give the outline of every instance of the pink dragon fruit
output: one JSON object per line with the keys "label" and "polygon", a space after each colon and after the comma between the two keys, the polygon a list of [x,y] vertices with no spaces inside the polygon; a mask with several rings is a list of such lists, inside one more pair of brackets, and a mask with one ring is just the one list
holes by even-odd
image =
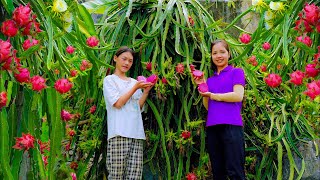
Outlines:
{"label": "pink dragon fruit", "polygon": [[23,26],[27,25],[31,18],[31,16],[32,10],[31,12],[30,4],[28,4],[25,6],[21,5],[13,11],[13,19],[19,26]]}
{"label": "pink dragon fruit", "polygon": [[195,65],[191,64],[189,65],[191,72],[195,71]]}
{"label": "pink dragon fruit", "polygon": [[93,47],[98,46],[99,42],[99,41],[96,37],[92,36],[88,38],[86,42],[89,47]]}
{"label": "pink dragon fruit", "polygon": [[156,83],[158,79],[157,75],[153,74],[149,76],[146,80],[146,81],[151,83],[154,84]]}
{"label": "pink dragon fruit", "polygon": [[269,42],[265,42],[265,44],[264,42],[262,46],[264,50],[269,50],[271,48],[271,44]]}
{"label": "pink dragon fruit", "polygon": [[83,59],[81,63],[80,69],[81,71],[85,71],[85,70],[90,68],[92,65],[93,64],[89,63],[91,62],[85,59]]}
{"label": "pink dragon fruit", "polygon": [[1,28],[1,32],[5,35],[9,37],[13,37],[17,34],[19,29],[18,28],[15,22],[16,21],[11,20],[7,20],[3,22]]}
{"label": "pink dragon fruit", "polygon": [[20,68],[21,67],[20,60],[17,56],[16,58],[16,54],[17,50],[13,50],[13,56],[8,58],[2,66],[2,69],[7,70],[11,70],[12,60],[14,60],[15,66],[16,68]]}
{"label": "pink dragon fruit", "polygon": [[163,84],[168,84],[168,82],[166,78],[164,76],[161,80]]}
{"label": "pink dragon fruit", "polygon": [[317,65],[315,64],[307,64],[305,68],[305,71],[308,77],[315,77],[320,73],[320,69],[316,68]]}
{"label": "pink dragon fruit", "polygon": [[296,40],[301,42],[310,47],[311,47],[313,42],[312,43],[312,39],[308,36],[300,36],[296,38]]}
{"label": "pink dragon fruit", "polygon": [[19,71],[19,74],[16,74],[15,72],[14,76],[17,81],[21,83],[25,83],[29,82],[30,77],[30,73],[28,69],[26,68],[20,68],[16,69]]}
{"label": "pink dragon fruit", "polygon": [[46,79],[45,79],[42,77],[38,75],[34,76],[30,79],[30,81],[32,85],[32,90],[40,92],[42,89],[46,88]]}
{"label": "pink dragon fruit", "polygon": [[61,113],[60,116],[61,114],[61,119],[64,121],[70,121],[73,117],[73,115],[69,112],[63,109],[62,109]]}
{"label": "pink dragon fruit", "polygon": [[12,147],[19,150],[22,150],[27,151],[31,148],[34,148],[34,144],[35,140],[34,136],[33,136],[30,134],[29,133],[27,134],[22,133],[22,137],[16,137],[16,144]]}
{"label": "pink dragon fruit", "polygon": [[9,40],[5,41],[4,41],[0,39],[0,63],[4,62],[6,60],[10,57],[12,49],[12,48],[11,44]]}
{"label": "pink dragon fruit", "polygon": [[4,91],[0,93],[0,109],[3,107],[5,107],[7,103],[7,93]]}
{"label": "pink dragon fruit", "polygon": [[198,91],[202,93],[208,92],[209,90],[207,83],[204,82],[204,83],[199,84],[198,87]]}
{"label": "pink dragon fruit", "polygon": [[251,39],[251,36],[249,34],[243,33],[245,34],[242,34],[239,38],[242,43],[246,44],[250,43]]}
{"label": "pink dragon fruit", "polygon": [[291,80],[290,78],[290,82],[296,85],[301,85],[303,83],[303,79],[305,76],[306,75],[302,72],[298,70],[290,74]]}
{"label": "pink dragon fruit", "polygon": [[148,77],[147,78],[143,76],[138,76],[137,79],[139,81],[148,82],[153,83],[153,84],[157,82],[158,78],[157,75],[153,74]]}
{"label": "pink dragon fruit", "polygon": [[146,66],[146,70],[151,71],[152,69],[152,62],[147,62]]}
{"label": "pink dragon fruit", "polygon": [[312,82],[307,84],[307,90],[303,93],[305,94],[311,98],[313,100],[318,96],[320,95],[320,80],[316,81],[317,80],[313,81]]}
{"label": "pink dragon fruit", "polygon": [[277,74],[272,73],[270,74],[264,79],[266,84],[270,87],[274,88],[279,86],[282,82],[282,80],[281,76]]}
{"label": "pink dragon fruit", "polygon": [[178,63],[176,66],[176,72],[179,74],[183,74],[184,72],[184,65],[182,63]]}
{"label": "pink dragon fruit", "polygon": [[23,35],[32,35],[38,33],[42,31],[40,28],[40,24],[36,21],[36,15],[33,15],[32,19],[33,20],[29,22],[25,27],[22,32]]}
{"label": "pink dragon fruit", "polygon": [[63,79],[59,79],[55,82],[54,87],[57,91],[61,94],[67,93],[72,88],[73,84],[67,79],[61,78]]}
{"label": "pink dragon fruit", "polygon": [[37,45],[38,43],[39,45],[39,41],[35,39],[28,39],[24,41],[23,45],[22,45],[24,50],[26,50],[32,47],[33,46]]}
{"label": "pink dragon fruit", "polygon": [[77,70],[73,69],[74,70],[70,70],[70,75],[73,77],[77,76],[78,72]]}
{"label": "pink dragon fruit", "polygon": [[75,48],[73,46],[69,45],[68,47],[67,45],[66,52],[69,54],[73,54],[75,50]]}
{"label": "pink dragon fruit", "polygon": [[95,113],[96,109],[96,105],[93,105],[89,110],[90,113],[93,114]]}

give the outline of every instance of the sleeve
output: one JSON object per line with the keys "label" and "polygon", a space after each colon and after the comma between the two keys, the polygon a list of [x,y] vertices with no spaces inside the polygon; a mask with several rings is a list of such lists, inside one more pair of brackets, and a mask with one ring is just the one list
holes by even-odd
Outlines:
{"label": "sleeve", "polygon": [[106,77],[103,82],[103,92],[106,103],[110,104],[112,107],[115,104],[120,97],[120,92],[117,90],[116,85],[114,81],[112,81],[112,78],[108,77]]}
{"label": "sleeve", "polygon": [[234,70],[233,68],[233,86],[238,84],[244,86],[245,86],[246,82],[245,81],[245,75],[243,69],[239,68],[235,68]]}
{"label": "sleeve", "polygon": [[[138,89],[135,94],[137,95],[137,99],[139,100],[142,96],[142,94],[143,94],[141,89]],[[146,101],[141,109],[141,112],[144,112],[145,108]],[[138,102],[139,102],[139,101],[138,100]]]}
{"label": "sleeve", "polygon": [[142,93],[143,94],[141,89],[138,89],[134,95],[136,99],[140,99],[142,97]]}

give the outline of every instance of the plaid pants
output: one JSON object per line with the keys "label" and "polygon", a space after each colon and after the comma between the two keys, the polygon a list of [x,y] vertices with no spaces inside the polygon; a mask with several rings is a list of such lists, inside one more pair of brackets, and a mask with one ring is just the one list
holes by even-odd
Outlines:
{"label": "plaid pants", "polygon": [[108,176],[108,180],[142,180],[143,162],[143,140],[137,139],[129,138],[118,136],[108,140],[107,149],[107,169],[109,174]]}

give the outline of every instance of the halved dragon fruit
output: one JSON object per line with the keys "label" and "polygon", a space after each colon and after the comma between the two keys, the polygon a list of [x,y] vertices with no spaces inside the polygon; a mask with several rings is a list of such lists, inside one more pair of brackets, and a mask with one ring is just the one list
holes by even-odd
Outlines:
{"label": "halved dragon fruit", "polygon": [[198,70],[194,70],[192,73],[193,76],[197,78],[201,78],[202,77],[204,73],[202,71]]}
{"label": "halved dragon fruit", "polygon": [[143,76],[138,76],[137,79],[139,81],[148,82],[153,83],[153,84],[157,82],[158,78],[157,75],[153,74],[148,77],[147,78]]}
{"label": "halved dragon fruit", "polygon": [[147,80],[147,78],[143,76],[139,76],[138,75],[137,80],[140,81],[146,82]]}

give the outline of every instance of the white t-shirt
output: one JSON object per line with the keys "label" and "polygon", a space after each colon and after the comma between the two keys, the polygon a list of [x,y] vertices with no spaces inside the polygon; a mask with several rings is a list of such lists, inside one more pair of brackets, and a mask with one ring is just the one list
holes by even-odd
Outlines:
{"label": "white t-shirt", "polygon": [[141,111],[139,103],[139,100],[142,95],[141,89],[138,89],[124,105],[119,109],[118,109],[113,106],[120,97],[127,92],[134,86],[137,81],[131,77],[130,80],[124,80],[113,74],[105,77],[103,83],[103,92],[105,100],[107,113],[108,135],[108,139],[119,136],[137,139],[145,139],[144,127],[143,126]]}

